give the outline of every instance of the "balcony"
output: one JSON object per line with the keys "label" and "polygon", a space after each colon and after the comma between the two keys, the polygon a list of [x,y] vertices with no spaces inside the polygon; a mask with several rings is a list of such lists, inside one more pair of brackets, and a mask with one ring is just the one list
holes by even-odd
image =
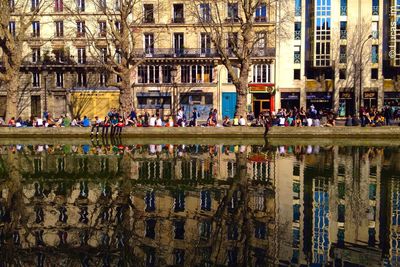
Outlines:
{"label": "balcony", "polygon": [[262,48],[254,48],[252,52],[252,57],[275,57],[276,55],[276,51],[274,47],[266,47]]}
{"label": "balcony", "polygon": [[301,16],[301,12],[302,12],[301,6],[296,6],[295,9],[295,16]]}
{"label": "balcony", "polygon": [[342,64],[346,64],[347,62],[347,55],[345,54],[339,54],[339,63]]}
{"label": "balcony", "polygon": [[172,19],[171,22],[174,23],[185,23],[185,19],[182,17],[176,17]]}
{"label": "balcony", "polygon": [[240,21],[239,17],[235,16],[237,17],[229,17],[225,19],[225,23],[236,23]]}
{"label": "balcony", "polygon": [[85,32],[77,32],[76,35],[77,38],[84,38],[85,36]]}
{"label": "balcony", "polygon": [[373,39],[378,39],[379,37],[379,31],[373,31],[371,32],[372,38]]}
{"label": "balcony", "polygon": [[258,22],[263,23],[268,22],[267,17],[265,16],[256,16],[254,19],[255,22]]}
{"label": "balcony", "polygon": [[379,59],[378,54],[374,53],[376,54],[372,54],[372,58],[370,59],[373,61],[370,61],[374,64],[375,64],[379,63]]}
{"label": "balcony", "polygon": [[340,39],[347,39],[347,30],[340,30]]}
{"label": "balcony", "polygon": [[78,58],[71,56],[62,56],[56,55],[58,56],[50,55],[52,56],[46,55],[39,57],[41,58],[36,58],[35,62],[33,62],[33,58],[32,55],[26,57],[23,62],[23,65],[28,67],[45,66],[66,66],[89,65],[100,65],[101,61],[101,58],[94,58],[88,57]]}
{"label": "balcony", "polygon": [[300,30],[296,30],[295,32],[294,30],[294,40],[301,40],[301,31]]}
{"label": "balcony", "polygon": [[155,22],[154,17],[144,17],[142,21],[144,24],[154,24]]}
{"label": "balcony", "polygon": [[294,56],[294,64],[300,64],[301,62],[301,57],[300,53],[295,53]]}

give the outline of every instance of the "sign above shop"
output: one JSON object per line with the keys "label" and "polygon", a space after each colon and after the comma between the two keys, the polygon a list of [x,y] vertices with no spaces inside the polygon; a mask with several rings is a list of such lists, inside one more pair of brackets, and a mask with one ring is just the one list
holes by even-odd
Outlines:
{"label": "sign above shop", "polygon": [[351,92],[340,92],[339,97],[341,99],[353,99],[353,93]]}
{"label": "sign above shop", "polygon": [[400,92],[384,92],[384,98],[387,99],[400,99]]}
{"label": "sign above shop", "polygon": [[377,92],[364,92],[364,99],[373,99],[377,98]]}
{"label": "sign above shop", "polygon": [[294,92],[282,92],[281,95],[281,99],[284,100],[299,100],[300,98],[300,93]]}
{"label": "sign above shop", "polygon": [[268,93],[272,94],[275,93],[275,84],[271,83],[267,84],[249,84],[249,89],[250,93]]}

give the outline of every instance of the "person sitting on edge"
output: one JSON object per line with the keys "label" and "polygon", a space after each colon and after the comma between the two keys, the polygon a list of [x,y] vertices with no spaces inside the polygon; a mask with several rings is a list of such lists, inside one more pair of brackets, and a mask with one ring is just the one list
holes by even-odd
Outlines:
{"label": "person sitting on edge", "polygon": [[353,126],[352,118],[349,114],[348,117],[347,117],[345,122],[345,126]]}
{"label": "person sitting on edge", "polygon": [[101,123],[102,123],[101,119],[98,118],[98,116],[95,116],[95,120],[92,125],[91,132],[91,137],[94,133],[95,128],[96,130],[96,136],[98,136],[99,132],[99,128]]}
{"label": "person sitting on edge", "polygon": [[302,127],[302,121],[300,117],[301,116],[296,116],[295,125],[297,127]]}
{"label": "person sitting on edge", "polygon": [[83,128],[84,127],[90,127],[91,123],[90,124],[90,119],[86,116],[85,115],[82,123]]}
{"label": "person sitting on edge", "polygon": [[231,122],[228,116],[225,116],[222,124],[224,128],[225,127],[231,127]]}
{"label": "person sitting on edge", "polygon": [[8,122],[8,126],[11,127],[15,127],[16,125],[15,119],[13,116]]}
{"label": "person sitting on edge", "polygon": [[163,124],[162,120],[159,116],[156,121],[156,127],[162,127],[163,125]]}
{"label": "person sitting on edge", "polygon": [[212,113],[207,120],[207,126],[211,126],[215,127],[216,125],[213,119]]}
{"label": "person sitting on edge", "polygon": [[236,114],[233,120],[233,124],[231,125],[235,126],[239,126],[239,119],[237,115]]}
{"label": "person sitting on edge", "polygon": [[156,125],[156,118],[154,114],[153,114],[149,120],[149,127],[155,127]]}
{"label": "person sitting on edge", "polygon": [[172,118],[172,117],[169,116],[167,120],[166,128],[167,127],[174,127],[174,122]]}
{"label": "person sitting on edge", "polygon": [[246,126],[246,122],[244,118],[242,117],[244,116],[240,116],[239,123],[240,126]]}

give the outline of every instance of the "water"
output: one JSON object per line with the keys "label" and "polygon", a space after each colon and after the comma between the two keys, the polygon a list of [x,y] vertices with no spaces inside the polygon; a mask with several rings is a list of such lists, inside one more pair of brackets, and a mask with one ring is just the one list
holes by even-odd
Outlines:
{"label": "water", "polygon": [[386,147],[318,145],[318,140],[312,145],[271,145],[256,140],[253,145],[218,144],[218,140],[210,140],[210,145],[184,145],[185,139],[167,144],[148,144],[154,140],[141,140],[142,145],[118,141],[106,144],[77,139],[64,143],[29,141],[10,141],[0,147],[0,266],[279,266],[383,266],[397,266],[400,260],[400,146],[391,145]]}

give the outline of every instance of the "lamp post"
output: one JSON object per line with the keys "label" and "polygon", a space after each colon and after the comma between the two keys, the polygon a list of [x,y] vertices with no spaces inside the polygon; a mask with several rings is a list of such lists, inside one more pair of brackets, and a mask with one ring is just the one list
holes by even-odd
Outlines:
{"label": "lamp post", "polygon": [[47,95],[47,79],[48,71],[46,70],[45,69],[42,73],[44,77],[44,87],[45,91],[44,98],[44,112],[46,112],[47,114],[48,110]]}
{"label": "lamp post", "polygon": [[173,65],[171,69],[171,75],[173,88],[172,97],[172,104],[173,102],[172,109],[172,114],[174,119],[175,119],[176,113],[176,109],[178,100],[176,94],[176,79],[178,70],[177,69],[176,65]]}
{"label": "lamp post", "polygon": [[360,112],[362,101],[362,72],[363,70],[362,63],[363,49],[365,44],[368,40],[372,38],[372,35],[369,35],[363,42],[361,46],[359,62],[360,65],[359,70],[359,81],[360,85],[359,90],[359,105],[358,107]]}

